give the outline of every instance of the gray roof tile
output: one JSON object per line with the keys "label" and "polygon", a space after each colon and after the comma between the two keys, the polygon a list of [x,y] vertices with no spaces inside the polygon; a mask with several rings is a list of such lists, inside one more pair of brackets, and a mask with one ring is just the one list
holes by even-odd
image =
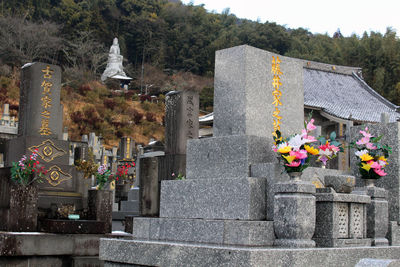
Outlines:
{"label": "gray roof tile", "polygon": [[381,113],[385,112],[389,114],[389,121],[393,122],[400,118],[400,113],[396,112],[397,106],[393,104],[378,94],[371,88],[360,78],[355,74],[349,75],[336,73],[320,70],[304,68],[304,102],[305,106],[319,108],[329,114],[340,118],[366,122],[380,122]]}

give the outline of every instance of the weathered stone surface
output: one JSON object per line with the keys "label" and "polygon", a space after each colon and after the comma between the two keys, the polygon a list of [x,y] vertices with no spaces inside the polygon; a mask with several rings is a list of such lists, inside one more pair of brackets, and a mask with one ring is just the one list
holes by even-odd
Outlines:
{"label": "weathered stone surface", "polygon": [[250,176],[249,171],[250,165],[256,163],[272,161],[273,156],[270,150],[272,144],[268,139],[263,137],[238,135],[239,136],[229,136],[210,138],[195,140],[189,140],[187,150],[187,179],[238,178],[245,178]]}
{"label": "weathered stone surface", "polygon": [[58,219],[56,220],[44,219],[40,221],[39,227],[40,231],[49,233],[70,234],[102,234],[106,233],[106,222],[101,221],[89,220],[62,220]]}
{"label": "weathered stone surface", "polygon": [[378,259],[364,258],[366,259],[362,259],[354,266],[357,267],[400,267],[400,260],[382,259]]}
{"label": "weathered stone surface", "polygon": [[298,248],[294,249],[258,248],[225,246],[194,244],[189,244],[174,242],[152,241],[126,240],[102,239],[100,243],[100,259],[115,263],[132,264],[154,266],[247,266],[284,266],[335,267],[339,266],[352,267],[364,258],[378,258],[395,259],[399,257],[400,253],[400,247],[358,247],[336,248],[308,248],[304,249]]}
{"label": "weathered stone surface", "polygon": [[[33,232],[37,231],[38,204],[38,189],[37,185],[33,184],[26,186],[26,187],[16,183],[12,183],[10,189],[10,209],[8,221],[8,231],[22,232]],[[7,223],[6,221],[2,223]]]}
{"label": "weathered stone surface", "polygon": [[274,239],[273,222],[269,221],[250,221],[228,220],[214,220],[192,219],[160,218],[151,218],[137,217],[133,219],[133,224],[131,232],[133,228],[133,237],[139,239],[151,240],[178,241],[201,243],[208,243],[233,245],[268,246],[272,246]]}
{"label": "weathered stone surface", "polygon": [[192,90],[188,90],[184,91],[174,91],[167,94],[166,99],[165,134],[166,154],[186,154],[186,145],[188,139],[197,139],[199,131],[199,123],[198,119],[199,111],[199,93]]}
{"label": "weathered stone surface", "polygon": [[315,242],[311,240],[314,233],[315,225],[315,198],[313,195],[315,192],[315,186],[309,182],[299,181],[290,181],[275,184],[274,187],[275,194],[274,207],[274,231],[277,238],[274,243],[275,246],[284,247],[315,247]]}
{"label": "weathered stone surface", "polygon": [[301,62],[246,45],[216,51],[215,63],[214,122],[214,137],[237,135],[252,135],[272,139],[273,125],[273,119],[272,114],[276,107],[272,104],[273,80],[274,76],[271,70],[273,57],[279,57],[281,61],[280,65],[281,73],[280,78],[282,95],[280,99],[283,105],[279,107],[282,118],[281,130],[284,135],[295,133],[302,129],[304,117],[303,70]]}
{"label": "weathered stone surface", "polygon": [[104,227],[104,233],[111,233],[112,225],[112,203],[113,199],[111,190],[89,190],[88,203],[88,219],[93,220],[100,221],[105,223]]}
{"label": "weathered stone surface", "polygon": [[179,218],[227,219],[256,220],[261,220],[265,219],[265,179],[261,178],[244,178],[240,179],[199,179],[168,181],[162,181],[160,217]]}
{"label": "weathered stone surface", "polygon": [[99,241],[100,237],[105,237],[105,235],[97,235],[93,234],[89,235],[81,234],[83,235],[60,235],[54,234],[33,232],[33,233],[4,232],[0,234],[0,256],[39,256],[54,255],[52,256],[63,255],[90,256],[94,256],[98,255],[99,250]]}
{"label": "weathered stone surface", "polygon": [[346,175],[337,175],[335,176],[329,175],[324,177],[325,187],[331,187],[338,193],[352,193],[350,192],[354,189],[355,183],[355,178],[354,176]]}
{"label": "weathered stone surface", "polygon": [[60,103],[61,81],[61,68],[58,66],[44,63],[36,62],[22,68],[21,75],[20,105],[19,112],[19,125],[18,134],[24,136],[35,136],[59,138],[62,134],[62,116],[63,112]]}

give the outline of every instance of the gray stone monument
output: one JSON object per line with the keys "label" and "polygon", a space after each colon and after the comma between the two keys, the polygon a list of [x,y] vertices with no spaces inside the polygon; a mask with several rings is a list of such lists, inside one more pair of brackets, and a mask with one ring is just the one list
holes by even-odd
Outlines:
{"label": "gray stone monument", "polygon": [[186,160],[187,140],[192,139],[198,139],[199,127],[199,123],[198,119],[199,113],[199,93],[194,91],[187,90],[185,91],[175,91],[171,92],[166,95],[166,105],[165,128],[165,147],[166,173],[170,178],[172,173],[179,174],[186,176]]}
{"label": "gray stone monument", "polygon": [[31,63],[26,65],[22,68],[21,75],[21,81],[19,115],[19,122],[18,137],[9,141],[6,147],[6,166],[11,166],[11,163],[19,161],[22,156],[30,154],[36,149],[38,150],[38,160],[45,167],[48,172],[43,183],[39,184],[40,189],[39,200],[39,208],[49,208],[52,203],[73,203],[78,209],[83,207],[82,197],[84,193],[84,189],[82,184],[80,174],[76,170],[74,166],[69,166],[69,142],[62,140],[62,135],[63,109],[60,103],[61,79],[61,70],[59,66],[43,63]]}
{"label": "gray stone monument", "polygon": [[[389,145],[392,149],[392,153],[389,157],[389,164],[384,168],[387,175],[375,181],[375,186],[379,188],[374,191],[363,189],[359,189],[359,191],[367,191],[367,194],[370,195],[373,200],[368,209],[371,214],[367,215],[371,218],[380,219],[379,228],[375,224],[374,219],[368,221],[369,237],[373,239],[373,243],[377,245],[385,245],[385,236],[382,236],[385,231],[385,221],[388,219],[381,217],[385,215],[389,217],[389,233],[387,236],[392,245],[400,245],[400,229],[399,225],[400,221],[400,168],[399,157],[400,123],[397,122],[393,123],[387,123],[383,122],[375,125],[369,124],[367,125],[369,130],[372,135],[377,136],[384,135],[380,142]],[[360,176],[357,164],[357,159],[354,153],[355,149],[351,149],[350,159],[351,167],[356,177],[356,185],[359,187],[363,187],[366,185]],[[366,125],[359,126],[351,127],[351,140],[357,140],[361,137],[360,130],[364,130]],[[388,201],[388,214],[384,211],[385,205],[384,201]],[[380,206],[380,209],[375,211],[376,205]],[[374,217],[376,213],[380,213],[378,217]],[[386,194],[382,189],[388,190]],[[374,240],[379,237],[380,239]]]}

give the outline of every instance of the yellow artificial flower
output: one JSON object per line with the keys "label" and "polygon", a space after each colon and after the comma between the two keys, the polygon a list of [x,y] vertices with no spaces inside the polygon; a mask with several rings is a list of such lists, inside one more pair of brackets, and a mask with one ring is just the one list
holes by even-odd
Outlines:
{"label": "yellow artificial flower", "polygon": [[292,148],[289,146],[285,146],[287,147],[282,147],[278,149],[278,152],[282,154],[288,153],[290,152]]}
{"label": "yellow artificial flower", "polygon": [[362,167],[361,168],[366,170],[367,172],[371,169],[371,165],[370,164],[362,163]]}
{"label": "yellow artificial flower", "polygon": [[313,155],[317,155],[319,152],[319,150],[315,148],[308,145],[305,145],[304,147],[307,152]]}
{"label": "yellow artificial flower", "polygon": [[378,160],[379,160],[387,162],[387,160],[384,156],[380,156]]}
{"label": "yellow artificial flower", "polygon": [[293,156],[288,156],[282,155],[282,157],[286,159],[289,164],[293,162],[292,161],[297,157]]}
{"label": "yellow artificial flower", "polygon": [[360,157],[362,161],[368,161],[373,160],[373,157],[367,153],[360,156]]}

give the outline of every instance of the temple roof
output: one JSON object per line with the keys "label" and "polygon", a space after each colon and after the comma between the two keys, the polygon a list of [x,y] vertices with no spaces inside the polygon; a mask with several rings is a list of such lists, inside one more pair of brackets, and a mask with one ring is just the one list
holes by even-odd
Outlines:
{"label": "temple roof", "polygon": [[304,67],[304,103],[305,107],[316,108],[336,117],[348,120],[363,122],[379,122],[383,112],[389,114],[389,122],[393,122],[400,118],[400,114],[396,111],[398,107],[381,96],[364,82],[354,71],[350,74],[343,72],[332,72],[324,70]]}

